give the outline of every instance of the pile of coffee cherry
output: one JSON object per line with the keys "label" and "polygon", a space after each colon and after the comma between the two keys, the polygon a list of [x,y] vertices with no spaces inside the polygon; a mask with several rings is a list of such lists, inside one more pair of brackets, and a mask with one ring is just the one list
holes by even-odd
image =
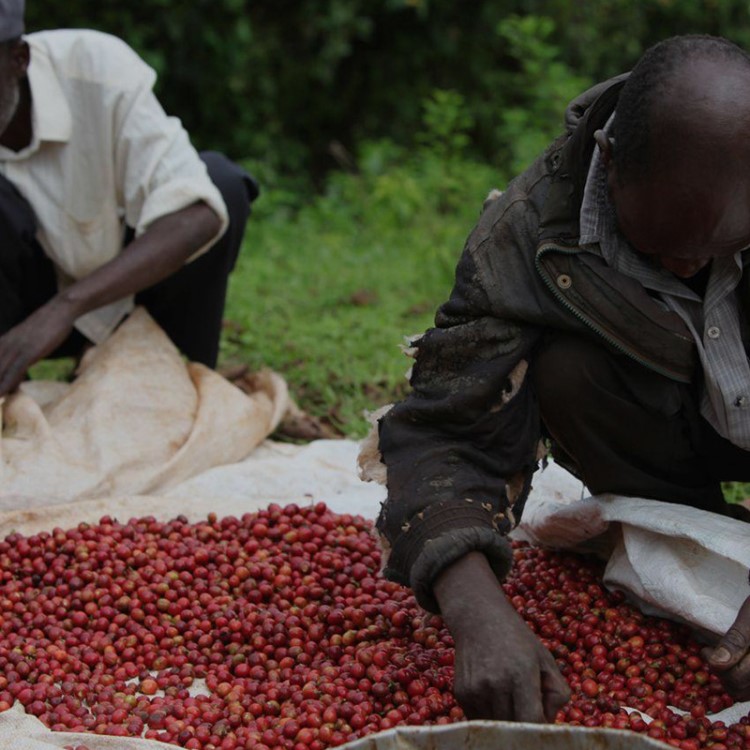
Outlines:
{"label": "pile of coffee cherry", "polygon": [[[182,516],[164,523],[149,516],[122,523],[112,518],[29,536],[12,534],[0,543],[0,713],[19,703],[52,730],[154,739],[192,750],[322,750],[396,726],[448,724],[465,718],[452,693],[454,643],[439,619],[421,612],[410,592],[380,576],[380,549],[370,522],[358,516],[332,513],[323,503],[305,507],[272,505],[258,513],[190,522]],[[676,624],[644,616],[602,586],[599,562],[515,544],[515,568],[503,586],[511,602],[552,653],[572,689],[573,698],[559,713],[556,721],[588,727],[604,726],[645,733],[684,750],[750,748],[750,718],[726,727],[709,716],[733,704],[716,677],[709,672],[690,633]]]}

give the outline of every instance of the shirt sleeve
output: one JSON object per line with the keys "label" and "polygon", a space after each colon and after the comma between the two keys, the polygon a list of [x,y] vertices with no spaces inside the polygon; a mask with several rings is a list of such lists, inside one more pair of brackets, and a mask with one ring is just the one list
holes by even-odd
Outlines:
{"label": "shirt sleeve", "polygon": [[156,76],[152,69],[139,60],[142,69],[136,83],[120,93],[114,106],[115,170],[120,202],[124,209],[126,223],[135,229],[136,236],[143,234],[155,220],[201,201],[205,202],[221,219],[221,226],[215,237],[198,250],[189,260],[199,256],[226,231],[228,224],[228,213],[220,193],[209,177],[205,165],[192,145],[179,119],[167,116],[152,90]]}

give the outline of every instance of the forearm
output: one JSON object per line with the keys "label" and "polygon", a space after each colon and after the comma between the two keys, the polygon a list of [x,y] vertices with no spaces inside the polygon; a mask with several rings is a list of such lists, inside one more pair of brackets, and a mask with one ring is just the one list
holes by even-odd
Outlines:
{"label": "forearm", "polygon": [[482,550],[500,578],[509,568],[510,552],[506,537],[520,518],[514,507],[522,508],[536,464],[539,430],[533,393],[524,377],[527,365],[525,358],[535,334],[518,332],[509,352],[501,348],[502,331],[510,333],[504,322],[483,318],[467,324],[429,332],[420,341],[412,383],[415,392],[384,415],[379,422],[379,446],[388,476],[388,497],[377,520],[378,531],[387,541],[391,551],[385,565],[385,577],[413,587],[422,607],[436,609],[431,596],[424,597],[421,584],[430,585],[438,571],[471,550]]}
{"label": "forearm", "polygon": [[440,607],[442,617],[451,632],[459,629],[461,624],[467,621],[467,614],[482,607],[486,607],[489,601],[508,617],[517,618],[517,614],[501,589],[497,578],[484,554],[480,552],[470,552],[448,567],[436,578],[433,587],[435,597]]}
{"label": "forearm", "polygon": [[[536,235],[536,228],[526,229],[528,208],[518,209],[504,195],[503,206],[487,210],[467,244],[456,271],[456,281],[449,300],[437,311],[436,326],[411,343],[410,352],[416,357],[411,377],[412,392],[379,420],[379,448],[387,473],[388,497],[378,517],[377,529],[390,547],[384,570],[386,578],[411,586],[421,606],[434,612],[439,609],[433,594],[433,582],[443,570],[471,551],[482,551],[498,578],[504,577],[510,565],[511,552],[506,536],[518,522],[536,464],[540,436],[537,401],[525,374],[543,330],[534,322],[522,323],[525,306],[521,290],[529,285],[526,264],[528,238]],[[500,308],[497,303],[507,287],[510,303]],[[495,262],[494,257],[507,258],[508,264]]]}
{"label": "forearm", "polygon": [[220,219],[213,210],[204,203],[200,202],[161,218],[153,223],[146,232],[128,245],[121,254],[92,273],[63,290],[49,303],[75,319],[83,314],[152,286],[178,271],[191,256],[215,236],[221,225]]}
{"label": "forearm", "polygon": [[552,657],[519,616],[501,589],[489,563],[482,553],[471,552],[448,567],[436,578],[433,588],[445,622],[455,641],[455,693],[468,718],[538,722],[553,721],[558,710],[569,699],[569,690]]}

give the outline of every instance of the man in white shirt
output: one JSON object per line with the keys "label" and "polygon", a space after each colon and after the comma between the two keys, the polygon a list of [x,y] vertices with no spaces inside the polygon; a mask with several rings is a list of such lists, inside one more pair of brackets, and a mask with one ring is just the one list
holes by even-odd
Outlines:
{"label": "man in white shirt", "polygon": [[0,261],[0,396],[16,387],[32,364],[47,356],[76,353],[88,342],[101,343],[137,303],[144,305],[188,358],[215,366],[228,274],[233,268],[257,186],[248,174],[218,153],[197,154],[179,121],[166,115],[152,92],[156,73],[119,39],[95,31],[65,30],[42,32],[22,37],[24,0],[0,0],[0,225],[4,238]]}

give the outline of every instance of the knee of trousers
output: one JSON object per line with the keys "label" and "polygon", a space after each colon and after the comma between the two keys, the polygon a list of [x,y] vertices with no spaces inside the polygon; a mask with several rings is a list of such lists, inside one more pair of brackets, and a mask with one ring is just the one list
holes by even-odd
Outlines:
{"label": "knee of trousers", "polygon": [[259,196],[259,188],[256,180],[244,169],[221,153],[214,151],[204,151],[199,154],[207,169],[210,178],[221,194],[225,203],[232,223],[244,225],[250,214],[252,202]]}
{"label": "knee of trousers", "polygon": [[199,153],[204,162],[210,178],[221,194],[227,209],[230,224],[220,239],[204,254],[201,268],[216,264],[222,269],[222,273],[228,273],[233,269],[241,247],[247,221],[251,212],[251,203],[259,193],[257,184],[250,174],[219,152],[208,151]]}
{"label": "knee of trousers", "polygon": [[539,404],[542,419],[547,422],[570,418],[581,420],[589,410],[599,408],[592,397],[592,392],[607,382],[612,376],[611,358],[615,356],[599,344],[577,336],[561,334],[551,337],[540,345],[533,359],[532,380]]}

